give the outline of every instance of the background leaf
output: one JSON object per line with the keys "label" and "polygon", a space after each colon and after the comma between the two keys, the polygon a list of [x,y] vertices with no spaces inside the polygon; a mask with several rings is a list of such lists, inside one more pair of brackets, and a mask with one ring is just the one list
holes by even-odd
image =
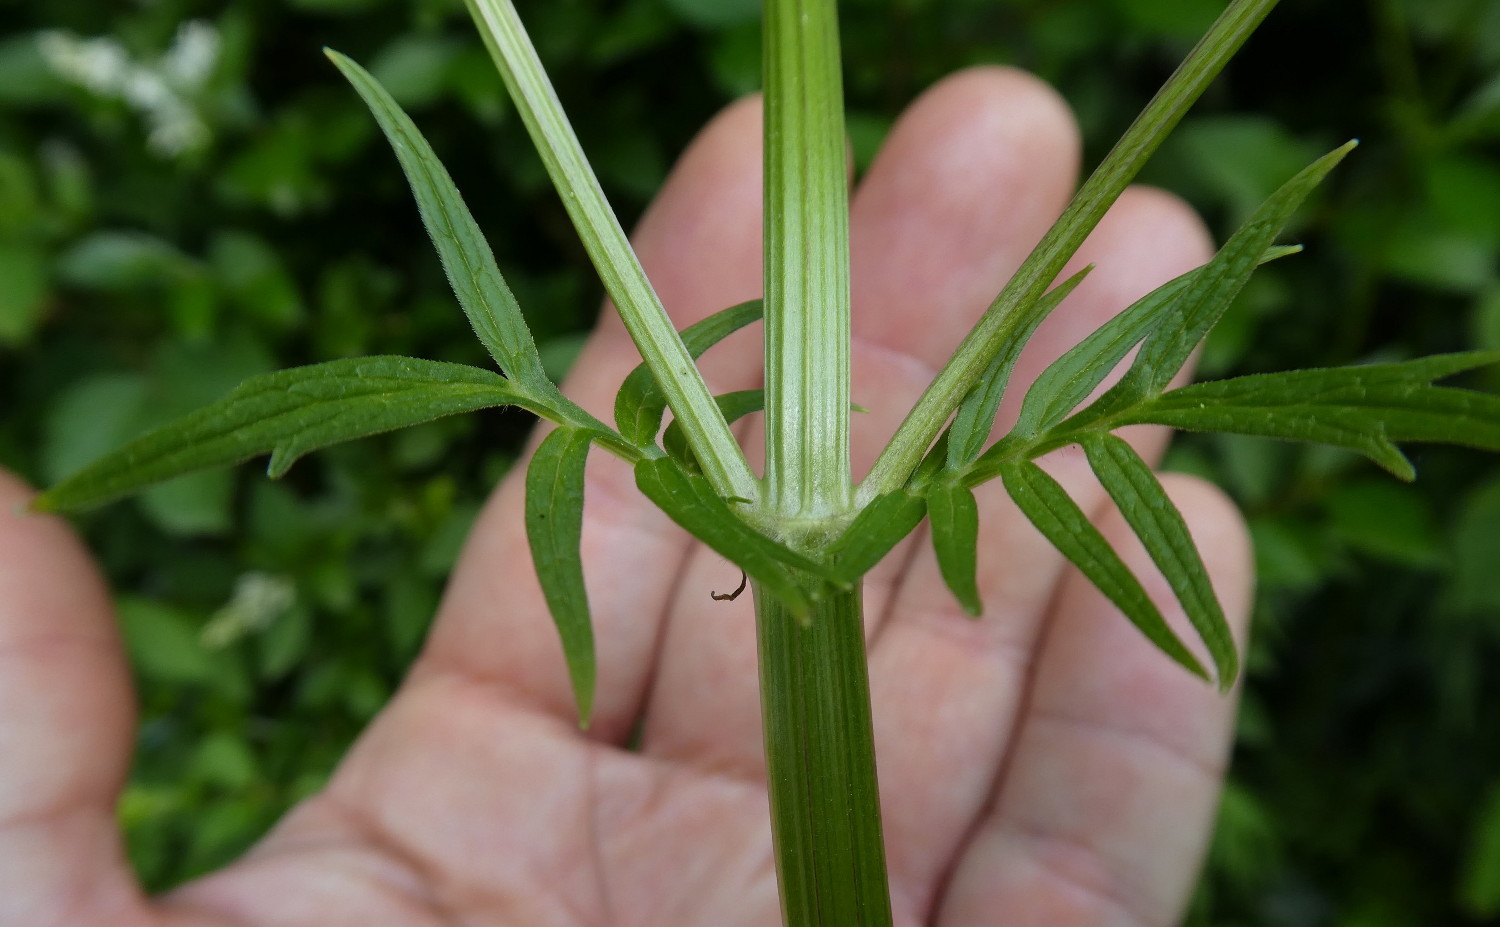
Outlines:
{"label": "background leaf", "polygon": [[593,632],[580,552],[583,518],[585,463],[593,438],[588,431],[565,427],[554,430],[539,446],[527,469],[525,521],[536,573],[560,637],[577,704],[580,726],[587,727],[591,713],[597,673]]}
{"label": "background leaf", "polygon": [[1460,893],[1466,912],[1476,918],[1492,918],[1500,915],[1500,786],[1493,786],[1472,817],[1473,824],[1470,845],[1461,878]]}

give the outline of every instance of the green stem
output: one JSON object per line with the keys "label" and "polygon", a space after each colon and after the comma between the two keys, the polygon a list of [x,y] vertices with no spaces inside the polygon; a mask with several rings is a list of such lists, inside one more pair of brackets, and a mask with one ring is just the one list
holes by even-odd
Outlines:
{"label": "green stem", "polygon": [[890,927],[892,922],[881,825],[860,592],[836,594],[816,604],[810,621],[799,621],[773,597],[755,588],[763,717],[774,842],[784,927]]}
{"label": "green stem", "polygon": [[768,508],[778,515],[814,519],[847,511],[852,495],[849,453],[850,314],[848,188],[836,0],[771,0],[765,6],[765,342]]}
{"label": "green stem", "polygon": [[1181,118],[1279,0],[1235,0],[1134,122],[978,322],[905,419],[857,492],[860,505],[902,486],[964,398],[1004,344],[1023,307],[1042,297],[1069,259]]}
{"label": "green stem", "polygon": [[602,190],[510,0],[467,0],[471,13],[569,215],[629,333],[660,386],[707,477],[721,495],[749,499],[759,499],[760,485],[640,264]]}

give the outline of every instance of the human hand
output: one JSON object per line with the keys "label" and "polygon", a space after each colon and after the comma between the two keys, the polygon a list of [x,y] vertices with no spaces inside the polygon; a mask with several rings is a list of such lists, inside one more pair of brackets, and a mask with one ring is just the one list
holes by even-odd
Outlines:
{"label": "human hand", "polygon": [[[692,542],[636,492],[628,467],[597,454],[589,469],[584,550],[600,656],[594,724],[579,732],[560,648],[531,568],[523,530],[520,469],[500,486],[475,528],[425,650],[397,695],[351,750],[325,790],[296,808],[240,862],[155,900],[144,899],[124,858],[113,810],[128,767],[133,712],[126,665],[102,585],[81,546],[56,519],[9,514],[28,490],[0,476],[0,925],[10,927],[423,927],[443,925],[777,925],[779,918],[763,768],[751,603],[709,599],[739,581],[739,570]],[[987,613],[974,622],[952,602],[920,530],[869,575],[865,596],[873,705],[894,912],[899,926],[1173,924],[1188,896],[1209,831],[1232,729],[1232,704],[1156,651],[1031,528],[995,483],[981,488],[980,586]],[[872,412],[856,418],[855,470],[865,467],[950,350],[1062,207],[1076,180],[1078,132],[1054,93],[1020,73],[985,68],[949,78],[910,108],[853,198],[854,398]],[[759,106],[748,101],[729,108],[692,145],[636,234],[636,247],[679,326],[760,293]],[[1208,259],[1209,239],[1187,207],[1159,191],[1129,191],[1078,255],[1098,268],[1043,327],[1019,362],[1002,425],[1031,376],[1101,322],[1156,285]],[[1215,489],[1185,477],[1166,477],[1241,638],[1248,606],[1249,547],[1237,513]],[[1042,461],[1096,519],[1178,626],[1182,615],[1073,448]],[[599,415],[637,357],[616,317],[606,314],[565,391]],[[712,350],[704,367],[714,393],[758,385],[759,349],[743,335]],[[1148,460],[1158,460],[1168,435],[1159,428],[1123,432]]]}

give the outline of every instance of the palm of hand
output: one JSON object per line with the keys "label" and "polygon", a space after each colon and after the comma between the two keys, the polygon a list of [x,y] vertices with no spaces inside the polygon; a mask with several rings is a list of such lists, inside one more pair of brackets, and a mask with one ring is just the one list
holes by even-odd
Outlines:
{"label": "palm of hand", "polygon": [[[577,731],[559,650],[526,556],[518,479],[504,483],[477,526],[424,654],[394,701],[358,742],[325,791],[301,806],[240,863],[152,902],[142,898],[123,860],[111,810],[128,762],[130,706],[121,652],[93,569],[61,524],[34,518],[0,519],[0,745],[0,805],[0,924],[260,927],[511,924],[533,927],[779,924],[760,739],[751,604],[709,600],[739,579],[734,567],[691,543],[635,493],[626,468],[602,459],[591,464],[584,546],[600,650],[599,709],[588,733]],[[1213,808],[1232,708],[1159,655],[1074,574],[997,491],[982,492],[981,586],[988,613],[976,623],[958,614],[920,537],[902,544],[867,580],[866,598],[872,689],[893,900],[898,924],[1166,924],[1176,917],[1190,888]],[[865,466],[961,332],[1015,267],[1070,192],[1078,146],[1070,119],[1049,91],[1018,73],[989,70],[960,74],[929,93],[904,117],[854,199],[855,397],[875,412],[857,421],[856,467]],[[638,248],[666,304],[683,325],[759,291],[758,107],[741,103],[716,120],[687,154],[636,236]],[[1131,299],[1207,257],[1204,235],[1189,211],[1164,194],[1131,190],[1079,255],[1099,268],[1034,340],[1016,373],[1020,383]],[[1229,608],[1243,622],[1248,571],[1243,531],[1227,502],[1199,483],[1169,477]],[[567,389],[597,412],[636,358],[617,320],[606,316]],[[754,386],[760,358],[733,341],[708,356],[714,392]],[[1087,508],[1102,501],[1080,458],[1060,453],[1046,464]],[[1146,456],[1159,455],[1166,435],[1147,428],[1128,435]],[[1107,511],[1099,523],[1127,552],[1129,532]],[[1,511],[25,489],[3,481]]]}

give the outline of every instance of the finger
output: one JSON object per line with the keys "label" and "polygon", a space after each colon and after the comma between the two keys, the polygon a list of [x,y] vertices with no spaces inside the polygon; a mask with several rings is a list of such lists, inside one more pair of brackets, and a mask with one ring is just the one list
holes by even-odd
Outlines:
{"label": "finger", "polygon": [[121,644],[105,589],[86,552],[61,520],[18,512],[32,493],[11,476],[0,471],[0,924],[131,923],[144,910],[124,860],[113,808],[127,775],[134,721],[134,702]]}
{"label": "finger", "polygon": [[[882,788],[895,799],[885,811],[893,883],[919,889],[932,886],[958,850],[967,825],[988,799],[993,777],[1010,740],[1038,635],[1066,562],[1032,527],[997,482],[975,492],[980,514],[977,580],[985,611],[977,620],[963,614],[943,579],[925,529],[904,580],[871,647],[872,697],[880,746]],[[1131,188],[1080,249],[1075,266],[1096,265],[1092,274],[1037,332],[1018,363],[1001,418],[1013,420],[1020,395],[1040,371],[1093,330],[1157,285],[1204,262],[1211,252],[1208,235],[1189,206],[1155,189]],[[1077,447],[1050,454],[1042,463],[1087,512],[1095,509],[1104,495]],[[1121,432],[1149,460],[1159,459],[1168,431],[1155,427]]]}
{"label": "finger", "polygon": [[[1163,656],[1081,576],[1072,572],[1060,592],[1013,755],[992,808],[978,824],[951,879],[938,923],[956,925],[1050,925],[1070,923],[1176,924],[1192,887],[1209,833],[1233,729],[1234,703]],[[1162,481],[1185,518],[1242,648],[1248,619],[1252,567],[1248,535],[1235,506],[1216,489],[1191,477],[1167,476]],[[1171,592],[1120,515],[1112,510],[1101,522],[1102,529],[1185,640],[1192,637]]]}
{"label": "finger", "polygon": [[[854,308],[853,399],[871,412],[854,416],[852,449],[855,473],[862,473],[940,365],[1060,211],[1073,184],[1079,137],[1069,111],[1053,90],[1034,78],[1009,69],[985,68],[963,72],[930,89],[899,120],[851,202],[851,236]],[[753,607],[748,597],[733,603],[714,602],[708,592],[733,585],[739,572],[712,553],[692,557],[668,626],[656,689],[652,695],[644,741],[651,753],[759,776],[762,766]],[[866,617],[882,614],[891,582],[903,567],[906,548],[896,550],[867,578]]]}
{"label": "finger", "polygon": [[[679,327],[760,293],[760,210],[759,103],[753,99],[733,105],[712,122],[686,152],[634,236],[635,248]],[[436,626],[414,675],[455,673],[494,684],[514,698],[563,719],[573,719],[575,710],[561,649],[533,571],[522,526],[524,503],[523,465],[519,465],[482,512],[451,583]],[[634,722],[656,650],[659,624],[688,546],[687,537],[638,494],[628,467],[596,451],[588,465],[582,550],[598,653],[597,708],[590,735],[606,740],[623,740]],[[577,362],[564,392],[608,420],[614,389],[640,360],[619,322],[609,310]],[[724,389],[754,372],[757,348],[727,344],[718,349],[730,363],[716,366]]]}

